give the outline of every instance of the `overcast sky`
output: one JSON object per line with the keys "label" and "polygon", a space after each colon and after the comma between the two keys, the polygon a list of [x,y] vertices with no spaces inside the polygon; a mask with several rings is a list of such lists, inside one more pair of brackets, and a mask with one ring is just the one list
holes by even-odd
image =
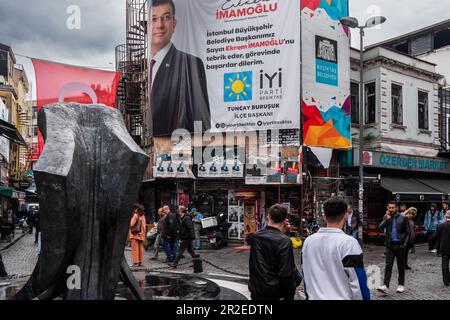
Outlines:
{"label": "overcast sky", "polygon": [[[99,67],[113,67],[115,60],[114,46],[125,42],[125,0],[0,0],[0,42],[10,45],[16,53],[34,57],[72,64]],[[420,28],[450,18],[450,0],[350,0],[350,14],[358,18],[363,23],[369,16],[382,14],[388,18],[388,22],[379,29],[367,30],[366,44],[370,44]],[[69,30],[66,25],[69,15],[66,10],[72,5],[78,5],[81,11],[81,29]],[[358,34],[353,33],[353,46],[359,46]]]}

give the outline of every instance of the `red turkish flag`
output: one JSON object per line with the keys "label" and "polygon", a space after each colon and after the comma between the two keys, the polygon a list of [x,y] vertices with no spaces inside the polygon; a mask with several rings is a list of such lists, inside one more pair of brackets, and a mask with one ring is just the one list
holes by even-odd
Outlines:
{"label": "red turkish flag", "polygon": [[[58,102],[74,102],[86,104],[104,104],[109,107],[116,108],[116,98],[119,80],[122,73],[80,67],[62,64],[36,59],[32,59],[36,77],[37,113],[45,105]],[[33,156],[33,160],[37,160],[43,150],[44,142],[40,131],[38,134],[38,153]]]}

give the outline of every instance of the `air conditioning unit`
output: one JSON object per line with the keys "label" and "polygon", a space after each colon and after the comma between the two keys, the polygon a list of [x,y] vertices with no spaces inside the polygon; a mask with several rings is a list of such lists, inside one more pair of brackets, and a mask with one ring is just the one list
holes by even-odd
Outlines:
{"label": "air conditioning unit", "polygon": [[4,84],[6,84],[6,80],[3,75],[0,75],[0,84],[6,85]]}

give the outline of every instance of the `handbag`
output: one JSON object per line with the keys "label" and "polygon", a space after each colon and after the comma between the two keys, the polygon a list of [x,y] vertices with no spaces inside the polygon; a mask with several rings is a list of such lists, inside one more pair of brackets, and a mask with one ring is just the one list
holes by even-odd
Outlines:
{"label": "handbag", "polygon": [[140,219],[138,217],[138,220],[135,224],[131,229],[131,233],[133,234],[137,234],[141,232],[141,230],[142,224]]}

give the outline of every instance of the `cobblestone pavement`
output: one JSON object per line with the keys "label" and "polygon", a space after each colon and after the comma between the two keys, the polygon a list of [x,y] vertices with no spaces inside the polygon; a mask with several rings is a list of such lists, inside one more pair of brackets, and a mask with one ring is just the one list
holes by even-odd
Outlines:
{"label": "cobblestone pavement", "polygon": [[[372,299],[377,300],[450,300],[450,288],[443,286],[441,271],[441,259],[430,253],[425,245],[419,244],[416,248],[416,254],[410,256],[410,266],[414,269],[406,272],[406,290],[403,294],[395,293],[398,274],[394,265],[391,283],[391,289],[392,293],[386,296],[381,294],[374,289],[381,282],[384,275],[384,248],[380,246],[366,245],[364,249],[365,255],[365,265],[368,269],[369,281],[372,291]],[[205,274],[214,275],[220,275],[230,277],[230,282],[237,278],[241,281],[248,276],[248,267],[249,251],[238,251],[235,246],[218,250],[202,250],[198,251],[204,261],[203,266]],[[7,270],[10,275],[26,275],[31,273],[37,261],[36,249],[34,243],[34,236],[26,235],[11,247],[1,252]],[[146,270],[175,271],[164,262],[165,257],[164,252],[160,251],[159,260],[150,260],[154,253],[150,250],[144,253],[144,266],[134,271],[138,279],[142,278]],[[176,272],[193,273],[192,259],[186,251],[185,258],[181,260]],[[125,256],[131,264],[131,248],[126,246]],[[300,266],[300,250],[295,250],[296,265]],[[298,291],[297,299],[304,299],[302,285]],[[379,277],[375,272],[369,270],[378,270]]]}
{"label": "cobblestone pavement", "polygon": [[[22,235],[16,235],[17,237],[21,237],[17,242],[7,249],[0,252],[2,255],[3,260],[7,273],[11,276],[17,276],[30,275],[32,272],[37,262],[38,258],[36,247],[34,243],[35,237],[33,233],[32,235],[27,234],[21,238]],[[6,246],[3,243],[0,250]]]}
{"label": "cobblestone pavement", "polygon": [[[444,286],[442,281],[441,268],[441,258],[437,257],[429,252],[427,247],[421,243],[416,246],[416,254],[410,255],[409,263],[413,270],[406,271],[406,290],[403,294],[396,293],[398,273],[395,265],[393,269],[391,283],[391,293],[388,295],[381,294],[375,289],[383,282],[385,262],[383,246],[368,245],[364,247],[365,257],[365,266],[368,271],[369,280],[369,285],[371,289],[372,299],[377,300],[450,300],[450,288]],[[204,261],[203,268],[206,273],[222,274],[248,276],[248,267],[249,251],[237,251],[232,248],[225,248],[217,251],[213,250],[200,250],[199,252]],[[159,256],[160,261],[148,260],[152,255],[149,251],[145,253],[145,268],[150,269],[156,268],[159,270],[171,271],[172,269],[161,261],[166,257],[162,251]],[[180,264],[186,264],[178,266],[177,271],[188,272],[192,272],[192,263],[186,263],[192,261],[188,253],[185,253],[186,258],[181,260]],[[300,250],[294,250],[296,265],[300,267]],[[298,299],[304,299],[303,287],[301,285],[298,290]],[[126,254],[128,261],[131,261],[131,252],[127,247]],[[214,263],[213,267],[208,262]]]}

